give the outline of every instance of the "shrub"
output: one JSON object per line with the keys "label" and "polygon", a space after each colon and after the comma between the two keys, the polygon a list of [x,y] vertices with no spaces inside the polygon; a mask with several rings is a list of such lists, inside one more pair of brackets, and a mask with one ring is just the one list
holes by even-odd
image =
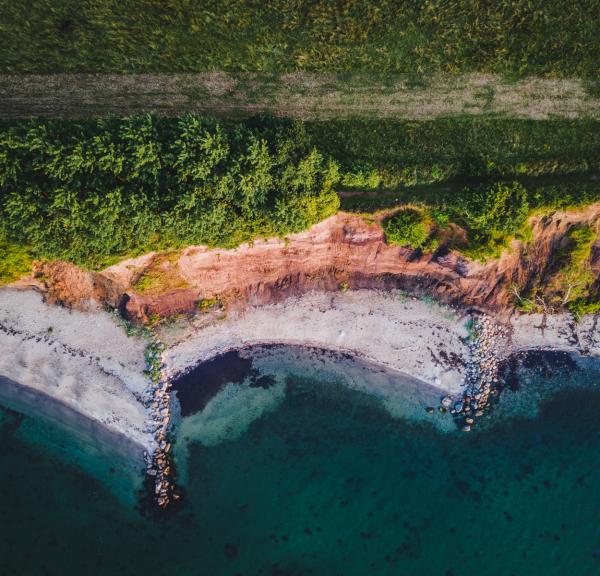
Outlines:
{"label": "shrub", "polygon": [[425,248],[430,236],[430,226],[426,221],[424,214],[420,211],[412,209],[404,209],[383,221],[382,225],[385,232],[387,242],[393,244],[410,247],[416,249]]}
{"label": "shrub", "polygon": [[480,257],[496,255],[507,243],[512,237],[518,235],[530,212],[527,190],[520,184],[515,181],[509,184],[497,183],[491,186],[482,186],[477,188],[463,189],[451,208],[456,220],[467,229],[469,237],[469,251],[472,255]]}
{"label": "shrub", "polygon": [[516,297],[516,302],[520,310],[527,312],[533,312],[554,311],[566,308],[577,318],[582,316],[600,311],[600,305],[593,291],[595,277],[590,262],[591,249],[597,237],[597,232],[593,227],[582,225],[572,226],[566,236],[566,246],[553,252],[551,261],[548,267],[549,273],[536,285],[531,287],[525,292],[521,294],[517,286],[513,286],[512,290]]}
{"label": "shrub", "polygon": [[349,171],[342,171],[341,183],[343,187],[355,189],[372,190],[376,189],[380,186],[382,179],[378,171],[367,164],[356,163]]}
{"label": "shrub", "polygon": [[586,299],[581,299],[569,303],[567,307],[574,317],[578,320],[583,316],[589,314],[596,314],[600,312],[600,302],[596,302],[590,301]]}
{"label": "shrub", "polygon": [[561,294],[561,304],[566,306],[577,316],[595,310],[597,303],[592,301],[590,292],[594,282],[595,277],[589,261],[592,247],[597,237],[597,232],[589,226],[575,226],[569,232],[569,245],[564,264],[555,277],[553,283],[559,287]]}
{"label": "shrub", "polygon": [[202,299],[197,302],[197,308],[202,312],[206,312],[220,304],[219,303],[219,299],[215,297],[211,298],[206,298]]}

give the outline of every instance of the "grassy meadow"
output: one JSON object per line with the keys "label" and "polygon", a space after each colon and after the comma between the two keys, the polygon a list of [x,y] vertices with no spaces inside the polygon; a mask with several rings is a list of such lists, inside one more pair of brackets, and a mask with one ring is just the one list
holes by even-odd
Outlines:
{"label": "grassy meadow", "polygon": [[491,3],[474,0],[378,0],[316,0],[306,1],[210,0],[39,0],[35,2],[0,1],[0,71],[6,73],[30,73],[83,72],[106,73],[194,72],[215,70],[264,72],[276,74],[298,70],[349,73],[363,72],[382,79],[408,73],[416,80],[430,73],[495,72],[512,78],[535,75],[551,77],[586,77],[594,87],[600,68],[600,3],[596,0],[574,0],[567,5],[559,0],[500,0]]}

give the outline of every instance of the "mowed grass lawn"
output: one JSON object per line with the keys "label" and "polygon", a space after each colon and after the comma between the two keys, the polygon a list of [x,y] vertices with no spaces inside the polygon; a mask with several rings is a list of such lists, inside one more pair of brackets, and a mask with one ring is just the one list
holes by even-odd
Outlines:
{"label": "mowed grass lawn", "polygon": [[191,72],[211,70],[281,72],[301,70],[340,72],[363,72],[382,78],[399,74],[421,75],[438,72],[452,73],[483,71],[518,77],[536,75],[555,77],[577,76],[594,80],[600,72],[600,0],[573,0],[566,5],[563,0],[499,0],[491,3],[478,0],[311,0],[42,0],[19,2],[0,0],[0,73],[103,72]]}

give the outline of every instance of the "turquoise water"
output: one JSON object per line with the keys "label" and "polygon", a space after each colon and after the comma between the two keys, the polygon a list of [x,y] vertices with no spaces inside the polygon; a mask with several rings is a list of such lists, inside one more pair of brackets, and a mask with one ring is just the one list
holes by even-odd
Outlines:
{"label": "turquoise water", "polygon": [[[406,401],[416,413],[399,415],[379,394],[368,394],[338,377],[281,363],[286,369],[274,376],[248,375],[248,363],[219,381],[211,380],[212,392],[198,400],[189,389],[182,396],[182,411],[177,454],[184,498],[180,511],[162,519],[143,514],[124,493],[137,491],[125,457],[114,452],[110,461],[89,450],[91,440],[30,409],[0,410],[0,574],[24,574],[341,575],[393,574],[422,575],[600,575],[600,389],[596,367],[574,370],[552,365],[532,365],[520,379],[520,389],[504,392],[494,418],[470,435],[453,431],[437,416],[429,421],[411,394]],[[398,377],[398,403],[409,384]]]}

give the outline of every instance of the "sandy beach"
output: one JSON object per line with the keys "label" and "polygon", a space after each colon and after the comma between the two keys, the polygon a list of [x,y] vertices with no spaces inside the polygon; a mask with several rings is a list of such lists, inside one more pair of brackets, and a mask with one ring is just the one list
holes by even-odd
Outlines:
{"label": "sandy beach", "polygon": [[112,431],[123,434],[138,444],[148,447],[149,439],[145,431],[146,410],[140,400],[147,384],[143,371],[145,366],[144,351],[146,343],[142,339],[129,337],[110,314],[100,311],[81,312],[44,304],[39,294],[33,291],[2,289],[0,295],[0,375],[20,384],[49,395],[82,414],[104,425]]}
{"label": "sandy beach", "polygon": [[459,392],[462,379],[462,371],[467,360],[467,348],[465,344],[467,315],[430,301],[419,300],[397,291],[356,290],[343,293],[312,292],[302,296],[288,299],[283,303],[251,308],[199,329],[194,325],[175,331],[165,329],[160,332],[161,339],[168,345],[168,364],[174,376],[215,355],[245,346],[275,343],[306,346],[344,352],[428,383],[450,393]]}
{"label": "sandy beach", "polygon": [[[441,394],[460,394],[468,357],[467,334],[468,314],[427,300],[420,300],[398,291],[357,290],[345,292],[313,292],[275,304],[251,308],[216,318],[208,314],[157,328],[158,336],[167,347],[165,356],[168,374],[172,379],[221,353],[254,345],[277,344],[304,346],[347,354],[398,375],[398,385],[406,381],[401,375],[424,383]],[[81,312],[45,304],[38,293],[28,290],[1,289],[0,297],[0,375],[22,385],[44,393],[148,449],[153,446],[152,436],[147,433],[148,412],[143,400],[148,381],[144,373],[146,340],[127,334],[114,315],[100,310]],[[578,352],[591,356],[600,356],[600,337],[595,329],[595,318],[585,318],[576,324],[567,314],[543,318],[540,314],[512,318],[504,354],[532,348]],[[270,362],[268,353],[259,361],[266,365]]]}

